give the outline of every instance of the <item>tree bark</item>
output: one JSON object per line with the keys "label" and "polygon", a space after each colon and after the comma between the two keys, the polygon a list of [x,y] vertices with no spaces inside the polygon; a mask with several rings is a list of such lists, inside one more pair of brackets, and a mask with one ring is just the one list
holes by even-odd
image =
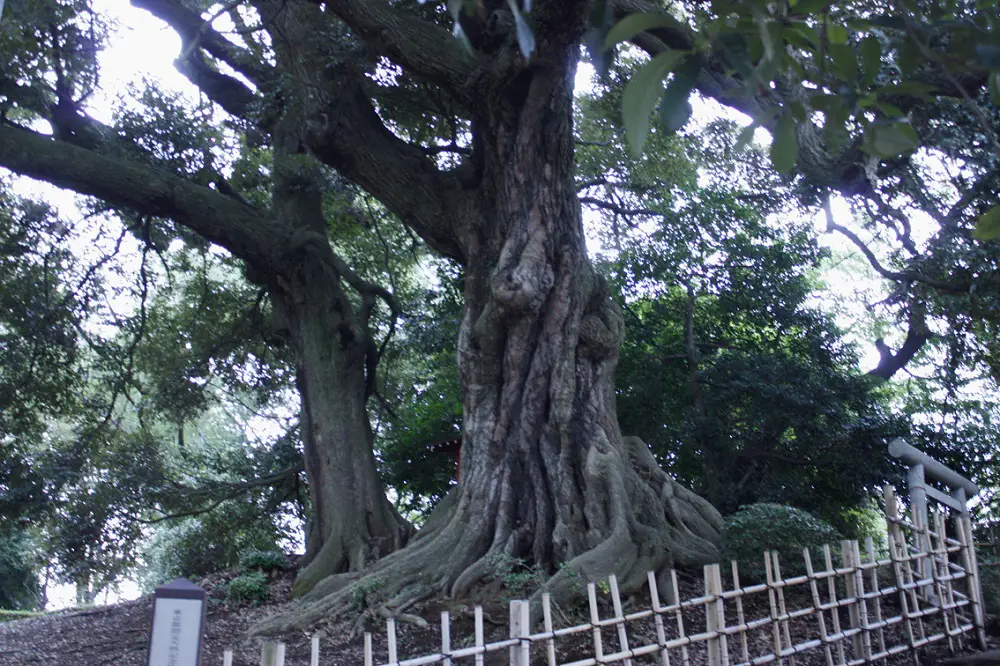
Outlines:
{"label": "tree bark", "polygon": [[[721,519],[710,505],[681,487],[659,469],[643,442],[620,435],[615,411],[614,374],[624,322],[604,282],[587,258],[581,213],[573,177],[572,93],[576,59],[574,42],[567,42],[497,89],[479,128],[486,158],[480,192],[480,219],[466,243],[466,306],[459,342],[459,364],[464,393],[464,440],[458,506],[450,524],[465,526],[453,560],[453,594],[462,592],[489,571],[489,555],[501,552],[553,573],[562,562],[592,578],[615,572],[628,586],[667,566],[697,564],[715,559]],[[565,587],[565,575],[555,574],[549,588]]]}
{"label": "tree bark", "polygon": [[[323,210],[323,176],[317,163],[305,153],[301,140],[299,106],[289,103],[273,134],[274,158],[273,207],[281,222],[296,229],[283,256],[282,267],[269,286],[296,353],[297,381],[301,402],[301,431],[312,509],[305,562],[293,587],[293,595],[304,594],[329,575],[359,570],[405,544],[412,530],[387,499],[375,462],[372,435],[366,407],[378,361],[368,323],[378,294],[395,307],[390,294],[358,277],[332,250],[327,234],[327,223]],[[344,289],[345,278],[360,294],[361,307],[354,306]]]}
{"label": "tree bark", "polygon": [[306,257],[284,281],[278,297],[289,327],[291,341],[297,353],[297,384],[301,399],[301,430],[312,511],[306,566],[299,572],[292,593],[303,594],[328,575],[359,570],[405,544],[412,530],[389,502],[377,470],[372,447],[373,440],[366,408],[368,333],[353,324],[349,301],[327,265]]}

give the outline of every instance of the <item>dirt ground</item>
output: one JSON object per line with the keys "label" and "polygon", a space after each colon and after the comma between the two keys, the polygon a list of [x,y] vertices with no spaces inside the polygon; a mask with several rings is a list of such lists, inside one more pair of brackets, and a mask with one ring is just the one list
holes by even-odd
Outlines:
{"label": "dirt ground", "polygon": [[[145,666],[152,601],[149,597],[118,605],[57,613],[44,617],[0,623],[0,666]],[[278,576],[271,584],[271,601],[259,606],[233,606],[225,600],[226,581],[235,574],[224,574],[199,582],[208,592],[209,603],[202,666],[222,665],[224,649],[234,649],[234,666],[257,666],[260,662],[260,640],[247,637],[247,630],[260,620],[286,608],[291,575]],[[422,627],[406,622],[397,623],[397,647],[400,660],[435,653],[441,644],[439,624],[442,609],[450,612],[453,650],[473,644],[475,604],[484,606],[486,642],[497,641],[509,636],[507,594],[495,589],[479,599],[426,604],[408,611],[427,620],[430,626]],[[363,637],[350,637],[354,622],[321,628],[321,665],[331,666],[363,664]],[[562,664],[594,656],[594,639],[592,629],[556,640],[555,647],[557,661]],[[286,666],[306,666],[309,662],[311,636],[301,633],[286,635]],[[746,635],[750,659],[773,651],[773,632],[769,625]],[[704,644],[695,644],[685,651],[677,648],[670,653],[672,666],[702,666],[707,660]],[[656,642],[656,626],[648,619],[629,624],[629,647]],[[788,630],[793,644],[818,636],[815,615],[788,622]],[[557,609],[556,627],[588,623],[589,616],[585,606],[575,609]],[[383,622],[366,626],[373,632],[376,664],[389,660]],[[825,666],[827,659],[822,647],[795,656],[789,666]],[[932,665],[951,655],[944,643],[922,652],[920,662]],[[769,610],[765,599],[743,605],[746,619],[768,617]],[[612,627],[602,630],[602,647],[605,655],[619,651],[618,635]],[[704,612],[691,611],[684,616],[688,635],[704,630]],[[741,638],[735,634],[728,639],[730,663],[742,662],[743,648]],[[701,583],[692,578],[681,581],[681,598],[698,597]],[[485,655],[486,666],[510,663],[507,649]],[[533,645],[532,664],[547,664],[546,645]],[[909,654],[890,658],[886,666],[913,664]],[[633,605],[626,599],[624,613],[633,612],[649,602],[638,598]],[[632,660],[636,664],[661,664],[659,654]],[[667,639],[678,636],[675,621],[664,622]],[[788,597],[789,610],[808,604],[808,600]],[[727,601],[727,624],[734,622],[737,613]],[[610,617],[613,609],[602,600],[601,617]],[[888,632],[880,638],[889,642],[901,638]],[[990,637],[990,649],[1000,648],[1000,642]],[[972,651],[971,641],[966,641],[963,652]],[[877,645],[880,636],[873,632],[873,644]],[[474,664],[471,658],[455,662]]]}

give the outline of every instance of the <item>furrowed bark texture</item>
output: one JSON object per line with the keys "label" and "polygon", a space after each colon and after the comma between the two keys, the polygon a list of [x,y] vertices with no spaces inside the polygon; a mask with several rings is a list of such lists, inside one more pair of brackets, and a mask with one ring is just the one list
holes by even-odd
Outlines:
{"label": "furrowed bark texture", "polygon": [[488,571],[489,560],[478,555],[503,552],[551,570],[563,562],[592,577],[614,572],[627,581],[673,563],[690,565],[715,558],[719,521],[713,509],[660,472],[645,446],[635,440],[622,441],[615,412],[614,372],[623,331],[622,318],[605,285],[587,259],[581,215],[573,181],[572,118],[573,52],[556,53],[499,89],[481,129],[487,156],[481,194],[481,222],[467,242],[466,309],[459,342],[459,361],[464,392],[464,440],[461,495],[451,523],[465,526],[457,552],[466,554],[452,592],[460,592]]}

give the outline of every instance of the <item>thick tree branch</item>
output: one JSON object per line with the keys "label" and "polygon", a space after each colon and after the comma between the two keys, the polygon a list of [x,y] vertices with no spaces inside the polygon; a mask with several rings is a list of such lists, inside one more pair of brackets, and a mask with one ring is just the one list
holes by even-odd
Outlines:
{"label": "thick tree branch", "polygon": [[310,149],[321,161],[336,169],[380,200],[437,251],[462,263],[465,255],[461,240],[472,209],[471,201],[454,174],[440,171],[419,146],[409,144],[395,136],[385,127],[356,78],[348,72],[340,72],[337,78],[337,100],[326,109],[312,118],[307,129],[307,139]]}
{"label": "thick tree branch", "polygon": [[205,60],[200,53],[195,52],[186,57],[178,58],[175,62],[176,69],[196,86],[210,99],[232,115],[239,117],[245,117],[250,106],[256,98],[255,93],[236,78],[218,71]]}
{"label": "thick tree branch", "polygon": [[378,53],[386,57],[418,77],[447,88],[457,94],[468,83],[477,63],[463,49],[459,42],[445,28],[398,11],[382,0],[311,0],[317,4],[324,5],[343,20],[353,32]]}
{"label": "thick tree branch", "polygon": [[147,215],[171,218],[250,263],[264,267],[275,266],[287,235],[257,211],[219,193],[163,171],[123,160],[110,158],[86,149],[21,129],[0,125],[0,165],[14,172],[104,200],[111,204],[135,209]]}
{"label": "thick tree branch", "polygon": [[579,199],[581,204],[588,205],[611,212],[617,215],[626,216],[634,216],[638,215],[647,216],[655,216],[662,217],[663,213],[652,209],[644,208],[626,208],[614,203],[591,197],[580,197]]}
{"label": "thick tree branch", "polygon": [[897,352],[893,353],[883,339],[879,338],[875,343],[880,355],[880,360],[877,366],[869,374],[887,381],[897,372],[909,363],[923,347],[934,335],[927,326],[924,311],[916,304],[911,307],[906,338]]}
{"label": "thick tree branch", "polygon": [[271,71],[267,64],[259,60],[248,51],[232,43],[216,31],[196,13],[175,0],[131,0],[131,4],[135,7],[143,9],[165,22],[179,34],[187,49],[192,46],[200,47],[213,57],[224,62],[260,88],[271,78]]}

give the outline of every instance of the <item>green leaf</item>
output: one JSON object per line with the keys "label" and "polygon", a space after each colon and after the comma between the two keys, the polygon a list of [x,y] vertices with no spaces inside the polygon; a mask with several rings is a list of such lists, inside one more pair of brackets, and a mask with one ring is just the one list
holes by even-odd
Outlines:
{"label": "green leaf", "polygon": [[687,122],[692,114],[693,110],[688,97],[682,97],[678,95],[671,95],[667,91],[661,100],[659,114],[662,128],[668,133],[673,133],[681,129]]}
{"label": "green leaf", "polygon": [[896,64],[900,70],[905,76],[913,73],[926,62],[926,59],[920,51],[919,47],[910,39],[907,39],[900,44],[897,53]]}
{"label": "green leaf", "polygon": [[755,135],[758,126],[756,123],[752,123],[741,131],[737,138],[734,150],[739,153],[751,143]]}
{"label": "green leaf", "polygon": [[621,42],[630,40],[640,33],[657,28],[676,28],[678,24],[676,20],[663,13],[658,12],[654,13],[637,13],[628,15],[620,21],[608,32],[604,45],[604,49],[609,49]]}
{"label": "green leaf", "polygon": [[990,241],[1000,238],[1000,206],[995,206],[982,215],[977,221],[973,236],[982,241]]}
{"label": "green leaf", "polygon": [[881,69],[881,61],[882,47],[877,37],[870,36],[861,42],[860,46],[863,76],[863,81],[864,85],[869,86],[873,84]]}
{"label": "green leaf", "polygon": [[992,100],[995,105],[1000,106],[1000,72],[993,72],[989,75],[988,82],[989,92]]}
{"label": "green leaf", "polygon": [[777,170],[781,173],[786,174],[791,172],[795,165],[798,151],[794,120],[791,115],[786,113],[778,118],[774,131],[770,154],[772,162]]}
{"label": "green leaf", "polygon": [[671,50],[657,55],[636,72],[624,90],[622,104],[623,122],[628,140],[635,155],[640,155],[649,131],[650,117],[654,105],[662,90],[663,80],[685,54],[680,51]]}
{"label": "green leaf", "polygon": [[883,112],[887,116],[897,118],[903,117],[906,114],[898,107],[889,103],[881,101],[874,101],[873,106]]}
{"label": "green leaf", "polygon": [[872,25],[897,30],[905,30],[906,25],[902,18],[884,15],[880,15],[878,16],[873,16],[869,21]]}
{"label": "green leaf", "polygon": [[696,58],[689,58],[678,67],[672,80],[665,91],[660,107],[660,118],[661,124],[665,131],[669,133],[676,132],[685,125],[691,114],[692,108],[689,100],[690,94],[701,68],[701,62]]}
{"label": "green leaf", "polygon": [[853,48],[849,44],[830,43],[829,50],[837,76],[847,83],[852,84],[856,82],[858,78],[858,65],[857,56]]}
{"label": "green leaf", "polygon": [[910,124],[903,122],[886,125],[873,125],[868,131],[865,136],[870,152],[880,157],[889,158],[914,150],[919,143],[919,139],[914,129]]}
{"label": "green leaf", "polygon": [[842,97],[838,95],[822,93],[817,93],[809,96],[810,105],[815,109],[826,112],[835,107],[843,107],[844,103]]}
{"label": "green leaf", "polygon": [[508,4],[514,17],[519,48],[524,58],[528,60],[536,48],[536,41],[532,30],[523,17],[519,9],[515,0],[508,0]]}
{"label": "green leaf", "polygon": [[831,24],[827,26],[827,34],[828,40],[831,45],[838,44],[846,44],[849,37],[849,33],[845,27]]}

